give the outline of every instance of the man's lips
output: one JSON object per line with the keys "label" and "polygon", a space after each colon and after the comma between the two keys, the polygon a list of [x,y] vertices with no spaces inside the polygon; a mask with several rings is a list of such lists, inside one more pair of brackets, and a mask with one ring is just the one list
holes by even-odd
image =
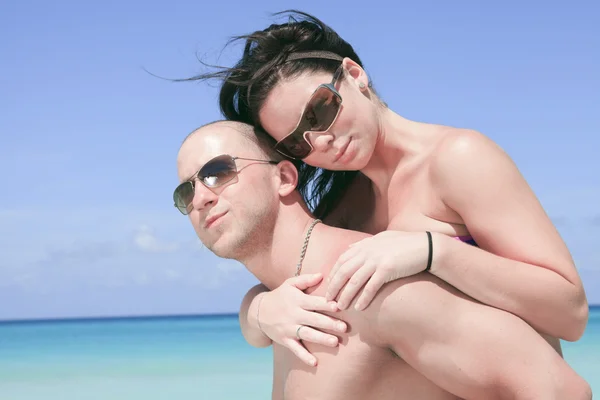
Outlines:
{"label": "man's lips", "polygon": [[213,224],[220,218],[226,214],[228,212],[222,212],[206,218],[204,226],[205,229],[209,228],[212,224]]}

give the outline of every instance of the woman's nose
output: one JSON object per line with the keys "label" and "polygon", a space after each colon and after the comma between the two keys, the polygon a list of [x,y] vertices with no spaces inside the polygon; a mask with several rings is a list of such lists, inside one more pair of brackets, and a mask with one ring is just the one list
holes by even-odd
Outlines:
{"label": "woman's nose", "polygon": [[321,152],[326,152],[331,146],[335,138],[331,133],[327,132],[320,132],[318,133],[314,132],[309,133],[309,138],[312,145],[315,150]]}

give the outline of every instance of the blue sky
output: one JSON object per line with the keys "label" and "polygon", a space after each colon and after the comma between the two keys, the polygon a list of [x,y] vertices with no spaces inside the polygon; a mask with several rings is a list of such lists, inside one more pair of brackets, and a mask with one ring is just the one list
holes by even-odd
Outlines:
{"label": "blue sky", "polygon": [[219,55],[228,37],[263,28],[275,20],[270,13],[298,6],[326,21],[357,49],[381,96],[401,115],[412,119],[477,129],[493,138],[513,157],[563,235],[572,252],[592,303],[600,303],[600,163],[599,159],[600,107],[600,30],[594,18],[600,7],[592,2],[505,2],[499,3],[427,1],[397,3],[393,12],[378,1],[352,3],[261,1],[248,2],[152,1],[107,2],[47,1],[6,2],[0,15],[0,136],[0,319],[229,312],[236,312],[244,292],[257,281],[236,262],[219,259],[201,247],[187,219],[172,207],[171,194],[176,182],[175,157],[182,137],[199,125],[220,118],[217,107],[217,83],[172,83],[149,75],[144,68],[159,76],[177,78],[203,71],[196,58],[229,65],[241,50],[237,45]]}

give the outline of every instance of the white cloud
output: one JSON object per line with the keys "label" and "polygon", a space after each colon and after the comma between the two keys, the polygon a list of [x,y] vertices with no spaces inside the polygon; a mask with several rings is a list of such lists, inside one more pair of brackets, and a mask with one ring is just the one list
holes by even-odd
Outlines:
{"label": "white cloud", "polygon": [[146,286],[150,284],[152,280],[151,279],[148,273],[144,272],[138,272],[140,273],[135,273],[133,276],[133,280],[137,286]]}
{"label": "white cloud", "polygon": [[154,232],[152,228],[147,225],[141,225],[138,229],[134,236],[133,240],[138,249],[148,252],[154,253],[173,252],[179,249],[179,244],[172,242],[170,243],[162,242],[158,239]]}
{"label": "white cloud", "polygon": [[[103,219],[104,226],[99,221],[81,225],[88,228],[83,230],[78,226],[69,234],[64,228],[60,235],[51,234],[55,225],[42,220],[47,225],[45,232],[41,229],[30,233],[30,227],[10,236],[11,242],[0,243],[0,253],[9,256],[2,260],[0,267],[0,287],[30,293],[48,293],[57,294],[71,290],[84,290],[90,293],[129,288],[162,288],[176,291],[180,288],[199,289],[217,289],[248,279],[248,274],[242,265],[236,261],[220,259],[207,249],[190,230],[177,234],[182,228],[174,229],[161,219],[131,226],[130,222],[120,226],[114,224],[118,217],[111,220]],[[23,255],[23,250],[32,248],[35,243],[35,257]],[[2,212],[0,216],[26,216],[21,212]],[[14,227],[23,226],[17,222]]]}
{"label": "white cloud", "polygon": [[213,279],[211,283],[213,286],[225,285],[227,281],[235,280],[241,272],[245,271],[245,267],[240,263],[236,261],[227,259],[216,259],[218,260],[215,265],[215,272],[213,275]]}
{"label": "white cloud", "polygon": [[[256,280],[240,262],[218,258],[198,240],[188,221],[161,210],[99,209],[94,208],[57,210],[27,209],[0,209],[0,297],[17,306],[5,311],[0,310],[0,316],[39,315],[51,315],[59,310],[97,310],[107,315],[117,311],[122,313],[155,312],[166,309],[195,311],[217,309],[211,300],[217,298],[220,305],[226,304],[233,310],[245,292]],[[551,214],[573,253],[592,302],[600,302],[600,297],[594,294],[600,286],[600,255],[597,251],[599,219],[597,209],[580,207],[582,202],[592,194],[588,192],[575,194],[570,191],[568,201],[562,202],[560,198],[547,197]],[[56,300],[56,307],[49,304],[48,299]],[[121,300],[113,300],[117,294]]]}
{"label": "white cloud", "polygon": [[12,283],[21,288],[27,290],[35,289],[39,284],[37,277],[34,273],[29,272],[16,275],[12,278]]}
{"label": "white cloud", "polygon": [[167,279],[170,280],[174,281],[180,279],[182,276],[181,272],[175,269],[171,268],[168,268],[164,270],[164,274]]}
{"label": "white cloud", "polygon": [[224,273],[225,274],[230,274],[238,272],[244,269],[245,267],[240,263],[236,261],[232,260],[220,260],[222,261],[218,262],[216,266],[218,270]]}

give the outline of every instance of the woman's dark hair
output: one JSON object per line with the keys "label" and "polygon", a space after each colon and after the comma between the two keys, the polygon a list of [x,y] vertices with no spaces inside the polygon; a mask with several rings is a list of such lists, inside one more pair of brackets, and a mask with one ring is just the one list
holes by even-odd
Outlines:
{"label": "woman's dark hair", "polygon": [[[332,29],[314,16],[295,10],[286,10],[273,15],[289,14],[288,22],[281,24],[273,24],[263,30],[232,38],[228,44],[237,40],[246,41],[241,59],[231,68],[218,67],[219,71],[199,75],[184,80],[202,80],[216,78],[223,80],[220,92],[220,109],[225,118],[250,124],[262,129],[258,114],[271,90],[283,79],[292,78],[304,73],[323,72],[334,73],[342,61],[325,58],[303,58],[287,61],[288,56],[293,53],[318,51],[332,53],[343,58],[348,57],[364,68],[360,59],[350,44],[344,40]],[[301,161],[294,161],[299,173],[298,189],[317,218],[325,218],[332,210],[348,186],[357,175],[359,171],[331,171],[310,166]]]}

